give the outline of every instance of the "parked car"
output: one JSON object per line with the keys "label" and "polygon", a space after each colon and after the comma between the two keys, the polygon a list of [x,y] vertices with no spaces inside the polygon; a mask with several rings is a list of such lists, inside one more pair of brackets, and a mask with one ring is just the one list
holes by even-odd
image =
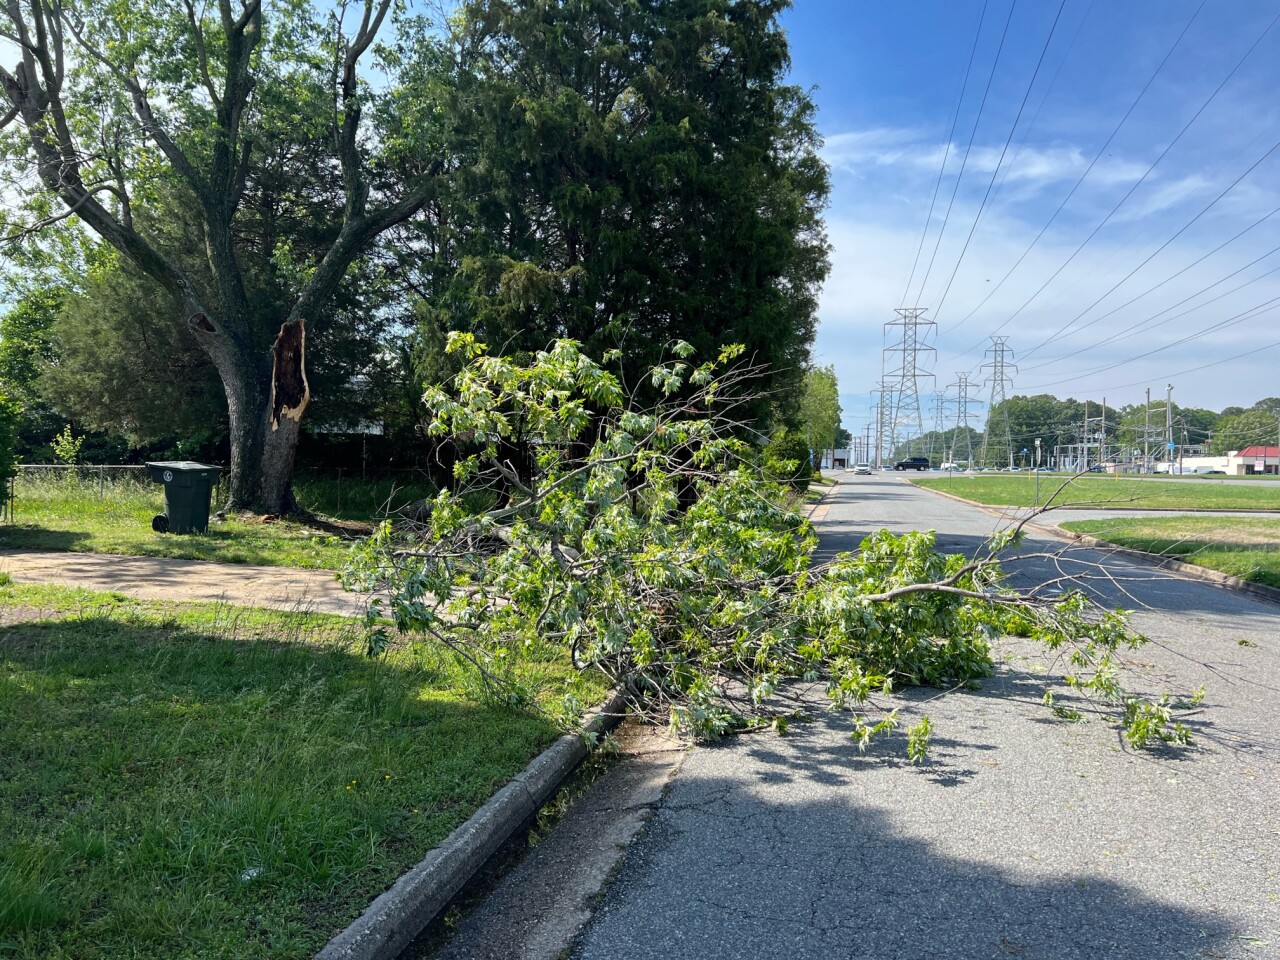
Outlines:
{"label": "parked car", "polygon": [[930,469],[931,464],[927,457],[910,457],[896,462],[893,469],[897,471],[903,471],[911,469],[919,471],[925,471]]}
{"label": "parked car", "polygon": [[854,466],[854,471],[855,475],[871,475],[872,469],[869,463],[859,463]]}
{"label": "parked car", "polygon": [[958,471],[963,469],[962,465],[952,462],[945,462],[940,465],[939,469],[943,471]]}

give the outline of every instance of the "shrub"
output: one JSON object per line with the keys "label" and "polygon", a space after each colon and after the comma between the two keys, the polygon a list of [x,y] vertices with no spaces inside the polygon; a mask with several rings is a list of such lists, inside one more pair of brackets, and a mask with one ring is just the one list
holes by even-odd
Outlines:
{"label": "shrub", "polygon": [[775,482],[786,483],[799,492],[805,492],[816,474],[811,464],[811,452],[805,439],[793,431],[781,430],[764,449],[764,468],[768,477]]}

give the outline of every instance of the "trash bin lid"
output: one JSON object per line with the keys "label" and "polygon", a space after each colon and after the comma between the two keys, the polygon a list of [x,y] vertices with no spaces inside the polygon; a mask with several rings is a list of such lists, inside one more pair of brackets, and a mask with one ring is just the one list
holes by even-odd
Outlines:
{"label": "trash bin lid", "polygon": [[145,464],[154,479],[166,482],[176,475],[187,474],[200,474],[216,476],[223,470],[220,466],[204,464],[192,461],[153,461]]}
{"label": "trash bin lid", "polygon": [[222,468],[216,465],[209,465],[191,461],[157,461],[145,463],[148,468],[155,468],[166,469],[176,472],[190,472],[211,470],[221,472]]}

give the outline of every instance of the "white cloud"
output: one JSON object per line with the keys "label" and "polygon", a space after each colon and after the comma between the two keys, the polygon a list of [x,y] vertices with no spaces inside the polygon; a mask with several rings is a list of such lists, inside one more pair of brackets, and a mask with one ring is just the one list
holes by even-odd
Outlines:
{"label": "white cloud", "polygon": [[[1044,185],[1078,179],[1089,167],[1090,159],[1077,147],[1061,145],[1047,146],[1011,146],[1006,152],[1001,144],[974,146],[964,160],[964,145],[937,143],[920,131],[909,128],[879,127],[833,134],[827,137],[821,154],[835,171],[866,177],[869,168],[893,168],[907,175],[927,173],[935,177],[945,154],[947,159],[947,179],[958,174],[963,164],[966,175],[991,175],[1001,163],[1001,153],[1005,154],[1000,177],[1007,182]],[[1089,171],[1088,182],[1095,186],[1135,182],[1147,168],[1143,163],[1104,157]]]}

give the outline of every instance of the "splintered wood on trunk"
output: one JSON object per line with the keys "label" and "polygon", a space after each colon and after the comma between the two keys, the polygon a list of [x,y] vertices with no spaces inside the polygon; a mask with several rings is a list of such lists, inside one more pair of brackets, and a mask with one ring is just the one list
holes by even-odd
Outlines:
{"label": "splintered wood on trunk", "polygon": [[302,415],[309,401],[310,393],[305,371],[305,324],[299,317],[282,324],[272,349],[271,389],[261,450],[259,504],[263,511],[282,515],[294,512],[296,505],[292,494],[291,480]]}
{"label": "splintered wood on trunk", "polygon": [[305,342],[305,325],[301,318],[284,322],[273,345],[270,425],[273,432],[279,429],[282,418],[286,417],[296,422],[300,420],[310,397],[304,362]]}

